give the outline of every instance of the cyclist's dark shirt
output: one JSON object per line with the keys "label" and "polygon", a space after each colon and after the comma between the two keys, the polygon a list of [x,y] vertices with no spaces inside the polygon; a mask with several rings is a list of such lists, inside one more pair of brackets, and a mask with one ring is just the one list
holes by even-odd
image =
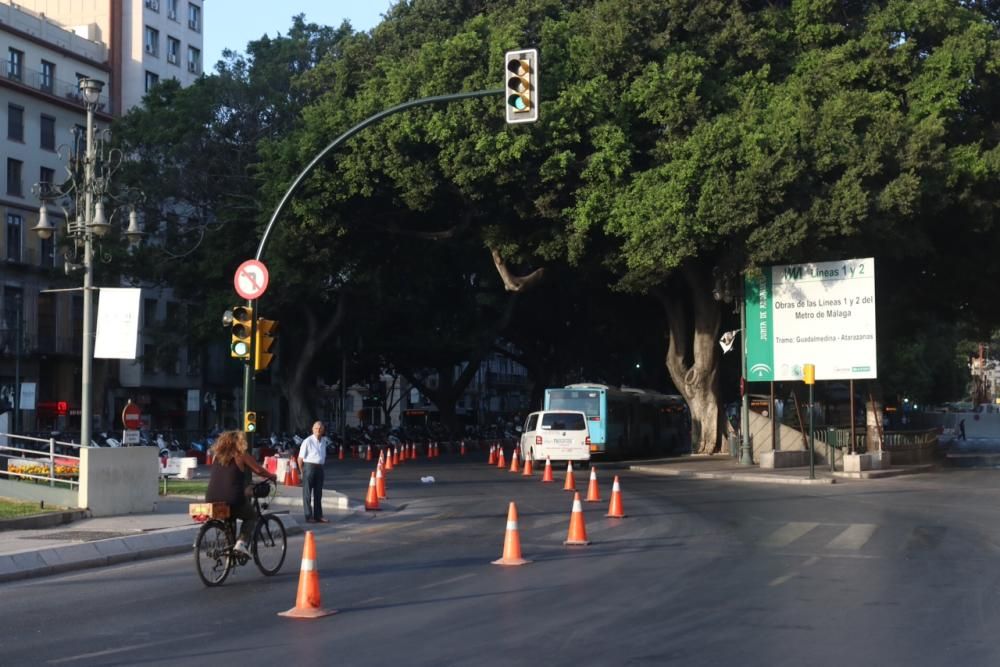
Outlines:
{"label": "cyclist's dark shirt", "polygon": [[234,460],[226,465],[220,465],[214,461],[211,470],[211,475],[206,494],[206,502],[225,502],[234,507],[240,505],[245,501],[244,486],[244,472],[239,469]]}

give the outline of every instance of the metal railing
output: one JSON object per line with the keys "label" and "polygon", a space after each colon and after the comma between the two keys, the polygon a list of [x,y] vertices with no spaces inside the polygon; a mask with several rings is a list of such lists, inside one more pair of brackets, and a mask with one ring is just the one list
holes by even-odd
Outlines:
{"label": "metal railing", "polygon": [[[20,63],[13,63],[7,60],[4,64],[4,71],[7,78],[53,96],[61,97],[78,103],[83,107],[83,99],[78,82],[69,82],[59,79],[45,72],[27,67]],[[105,111],[110,100],[103,93],[99,99],[97,111]]]}
{"label": "metal railing", "polygon": [[[0,434],[0,460],[3,464],[0,468],[0,478],[17,480],[28,479],[40,482],[48,482],[49,486],[67,485],[73,488],[79,488],[80,446],[76,443],[57,441],[53,438],[42,438],[10,434]],[[48,471],[45,475],[30,472],[20,471],[22,462],[30,465],[35,463]],[[59,467],[75,467],[77,471],[75,478],[71,475],[59,476]],[[18,467],[18,471],[10,471],[11,463]],[[75,452],[75,454],[64,453],[68,451]]]}

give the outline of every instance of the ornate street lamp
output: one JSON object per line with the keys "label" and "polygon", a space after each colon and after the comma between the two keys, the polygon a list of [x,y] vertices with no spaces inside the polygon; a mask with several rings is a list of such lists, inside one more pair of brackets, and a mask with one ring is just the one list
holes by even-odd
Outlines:
{"label": "ornate street lamp", "polygon": [[[123,163],[122,151],[108,148],[109,133],[105,131],[97,134],[93,117],[99,105],[104,83],[96,79],[84,78],[79,83],[86,110],[85,153],[81,159],[77,140],[67,166],[69,177],[64,184],[37,183],[33,188],[41,203],[38,223],[32,230],[42,239],[51,238],[56,230],[49,218],[48,205],[61,208],[66,225],[66,236],[74,241],[65,254],[65,271],[83,269],[83,325],[81,419],[81,446],[90,446],[93,414],[92,403],[92,371],[94,336],[93,309],[93,262],[96,242],[107,236],[113,227],[112,222],[120,211],[128,211],[129,225],[123,232],[130,245],[138,243],[143,235],[138,220],[136,208],[143,198],[140,191],[130,188],[115,190],[111,189],[112,178]],[[115,207],[109,216],[105,211],[106,202]],[[107,262],[111,255],[101,252]]]}

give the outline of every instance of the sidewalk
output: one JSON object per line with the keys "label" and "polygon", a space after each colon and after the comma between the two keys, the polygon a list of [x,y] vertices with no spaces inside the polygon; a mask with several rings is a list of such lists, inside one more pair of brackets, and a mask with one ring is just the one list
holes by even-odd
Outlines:
{"label": "sidewalk", "polygon": [[742,465],[735,459],[727,455],[693,455],[676,458],[633,462],[623,467],[636,472],[696,479],[710,479],[760,483],[783,484],[827,485],[835,483],[839,479],[873,479],[928,472],[936,468],[935,464],[896,466],[883,470],[874,470],[857,473],[831,472],[828,465],[814,465],[814,479],[810,479],[808,466],[790,468],[762,469],[755,465]]}
{"label": "sidewalk", "polygon": [[[181,553],[191,551],[199,526],[188,515],[188,503],[199,502],[204,498],[167,495],[159,498],[154,512],[109,517],[73,519],[80,514],[80,510],[42,515],[0,522],[0,582],[10,581]],[[289,535],[303,533],[301,488],[279,486],[268,511],[278,513]],[[353,513],[357,508],[349,506],[345,495],[326,488],[323,499],[324,515],[334,521]],[[73,523],[58,523],[62,518]]]}

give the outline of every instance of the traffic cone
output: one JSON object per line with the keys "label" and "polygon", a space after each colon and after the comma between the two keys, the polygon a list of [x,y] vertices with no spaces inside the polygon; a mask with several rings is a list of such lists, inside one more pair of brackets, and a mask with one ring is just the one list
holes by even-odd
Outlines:
{"label": "traffic cone", "polygon": [[394,468],[393,461],[393,457],[390,449],[387,449],[386,452],[385,463],[383,469],[386,472],[390,471]]}
{"label": "traffic cone", "polygon": [[399,450],[395,446],[392,451],[392,460],[393,466],[399,465],[400,463]]}
{"label": "traffic cone", "polygon": [[533,476],[533,465],[531,456],[526,456],[522,474],[522,476]]}
{"label": "traffic cone", "polygon": [[496,461],[496,449],[495,445],[490,447],[488,461],[488,465],[495,465]]}
{"label": "traffic cone", "polygon": [[606,517],[617,518],[625,518],[622,503],[618,476],[616,474],[613,483],[611,499],[608,512]]}
{"label": "traffic cone", "polygon": [[339,448],[338,453],[338,460],[344,460],[345,456],[344,455],[344,447],[342,444]]}
{"label": "traffic cone", "polygon": [[381,466],[376,468],[376,497],[380,500],[387,498],[386,493],[385,480]]}
{"label": "traffic cone", "polygon": [[566,476],[564,485],[563,490],[570,491],[576,491],[575,480],[573,471],[572,462],[568,461],[567,463]]}
{"label": "traffic cone", "polygon": [[337,610],[329,610],[321,608],[321,596],[318,573],[316,567],[316,556],[315,543],[312,531],[306,531],[301,567],[295,606],[287,611],[278,613],[279,616],[298,618],[317,618],[337,613]]}
{"label": "traffic cone", "polygon": [[518,517],[515,503],[512,500],[509,505],[504,544],[503,553],[501,558],[492,562],[492,564],[503,565],[522,565],[531,562],[522,558],[518,524]]}
{"label": "traffic cone", "polygon": [[366,448],[366,455],[365,460],[368,461],[372,461],[373,459],[372,447],[373,446],[369,445]]}
{"label": "traffic cone", "polygon": [[462,440],[460,444],[460,456],[463,456],[462,457],[466,456],[466,445],[464,440]]}
{"label": "traffic cone", "polygon": [[575,492],[567,538],[562,544],[573,546],[583,546],[591,544],[587,537],[583,513],[579,493]]}
{"label": "traffic cone", "polygon": [[546,462],[543,473],[542,482],[545,483],[553,483],[554,481],[550,458],[547,455]]}
{"label": "traffic cone", "polygon": [[301,486],[301,481],[296,460],[295,457],[290,457],[288,466],[284,482],[284,485],[289,486]]}
{"label": "traffic cone", "polygon": [[512,461],[508,472],[515,473],[520,473],[519,448],[516,446],[512,454]]}
{"label": "traffic cone", "polygon": [[372,471],[368,490],[365,501],[365,509],[368,511],[380,511],[376,482],[376,472]]}
{"label": "traffic cone", "polygon": [[499,445],[498,449],[497,468],[502,469],[506,467],[506,463],[505,458],[503,447]]}
{"label": "traffic cone", "polygon": [[596,474],[596,468],[592,466],[590,472],[590,476],[587,497],[585,498],[585,502],[599,502],[601,501]]}
{"label": "traffic cone", "polygon": [[384,452],[384,448],[380,450],[379,455],[377,462],[377,466],[379,467],[383,467],[385,462]]}

